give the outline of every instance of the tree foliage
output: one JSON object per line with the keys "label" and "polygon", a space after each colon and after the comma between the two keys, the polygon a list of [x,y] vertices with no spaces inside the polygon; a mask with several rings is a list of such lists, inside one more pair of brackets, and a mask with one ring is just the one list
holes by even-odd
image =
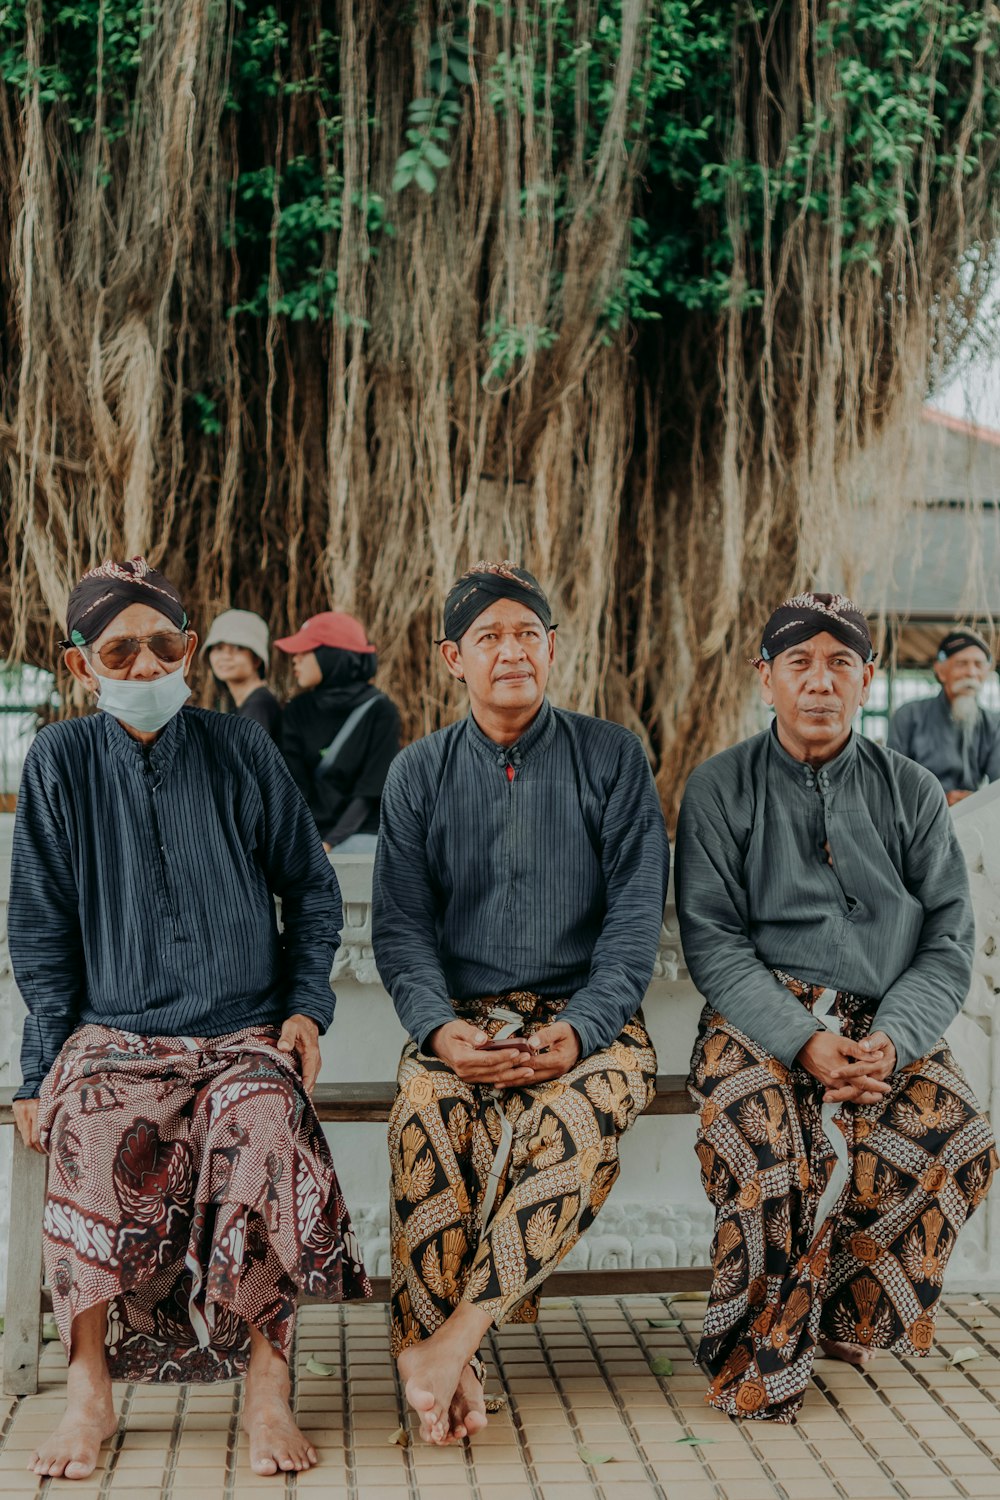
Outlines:
{"label": "tree foliage", "polygon": [[187,586],[201,620],[230,603],[257,608],[282,626],[334,601],[368,620],[411,734],[437,726],[457,705],[428,658],[436,607],[450,578],[482,551],[519,552],[553,587],[565,629],[558,690],[565,701],[619,717],[647,735],[669,805],[689,765],[738,731],[745,649],[767,600],[842,569],[857,456],[955,356],[992,269],[997,231],[1000,13],[994,4],[935,0],[791,0],[723,6],[701,0],[436,0],[303,4],[232,0],[88,0],[0,3],[0,173],[4,197],[0,409],[8,561],[0,579],[11,606],[7,648],[46,663],[73,575],[107,553],[147,549]]}

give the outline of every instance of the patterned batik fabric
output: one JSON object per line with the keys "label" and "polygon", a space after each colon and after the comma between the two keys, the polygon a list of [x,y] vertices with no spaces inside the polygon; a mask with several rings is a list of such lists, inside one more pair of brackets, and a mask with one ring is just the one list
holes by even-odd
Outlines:
{"label": "patterned batik fabric", "polygon": [[257,1027],[213,1038],[147,1037],[89,1024],[70,1036],[42,1086],[38,1127],[50,1161],[43,1231],[45,1265],[59,1331],[68,1350],[72,1320],[96,1304],[109,1301],[107,1355],[113,1379],[212,1382],[241,1374],[248,1364],[250,1323],[288,1358],[298,1292],[329,1300],[372,1295],[324,1134],[299,1078],[294,1057],[276,1050],[277,1030]]}
{"label": "patterned batik fabric", "polygon": [[[848,1172],[844,1187],[817,1229],[816,1212],[837,1159],[823,1124],[823,1086],[802,1068],[787,1068],[717,1014],[704,1011],[688,1084],[700,1110],[697,1150],[705,1189],[717,1212],[712,1252],[714,1278],[698,1357],[714,1379],[706,1400],[731,1416],[792,1422],[800,1408],[820,1337],[911,1355],[928,1353],[946,1265],[961,1227],[988,1192],[997,1162],[993,1132],[946,1044],[892,1076],[890,1093],[877,1105],[842,1104],[833,1118],[846,1139]],[[870,1031],[875,1003],[841,992],[833,1007],[844,1035],[859,1040]],[[777,975],[810,1010],[824,990]]]}
{"label": "patterned batik fabric", "polygon": [[[593,1053],[560,1078],[531,1087],[500,1090],[461,1081],[442,1060],[420,1053],[412,1042],[403,1051],[389,1127],[391,1182],[392,1355],[434,1333],[463,1299],[488,1311],[495,1325],[536,1320],[538,1288],[594,1220],[619,1173],[619,1140],[655,1093],[656,1056],[639,1013],[608,1049]],[[514,992],[461,1007],[460,1014],[495,1035],[503,1023],[487,1015],[497,1005],[524,1016],[526,1035],[555,1020],[566,1002],[545,1000],[527,992]]]}

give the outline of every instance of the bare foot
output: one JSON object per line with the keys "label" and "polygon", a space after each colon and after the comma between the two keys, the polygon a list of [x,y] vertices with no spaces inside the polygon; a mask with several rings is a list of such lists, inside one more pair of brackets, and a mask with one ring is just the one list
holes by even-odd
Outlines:
{"label": "bare foot", "polygon": [[39,1475],[74,1480],[86,1479],[93,1473],[103,1442],[116,1431],[117,1423],[113,1402],[110,1377],[102,1355],[98,1367],[75,1359],[70,1365],[67,1378],[67,1406],[60,1424],[32,1456],[27,1466],[29,1471]]}
{"label": "bare foot", "polygon": [[447,1443],[451,1429],[451,1412],[466,1371],[475,1381],[461,1347],[448,1337],[445,1326],[427,1340],[402,1352],[397,1362],[407,1401],[420,1418],[420,1436],[424,1441],[439,1445]]}
{"label": "bare foot", "polygon": [[261,1335],[252,1333],[252,1352],[246,1380],[242,1425],[249,1439],[250,1463],[254,1473],[265,1476],[308,1469],[318,1463],[318,1454],[295,1423],[290,1407],[290,1381],[286,1361]]}
{"label": "bare foot", "polygon": [[829,1339],[820,1339],[819,1344],[824,1354],[829,1358],[834,1358],[864,1370],[874,1358],[876,1351],[861,1345]]}
{"label": "bare foot", "polygon": [[474,1436],[488,1424],[483,1386],[472,1367],[467,1363],[462,1373],[450,1407],[449,1418],[449,1432],[444,1444],[451,1444]]}

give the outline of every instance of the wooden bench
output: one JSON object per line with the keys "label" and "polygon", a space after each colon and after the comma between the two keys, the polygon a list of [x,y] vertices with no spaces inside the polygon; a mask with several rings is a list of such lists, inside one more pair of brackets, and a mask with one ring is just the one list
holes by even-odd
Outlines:
{"label": "wooden bench", "polygon": [[[37,1392],[43,1306],[47,1301],[43,1286],[41,1223],[45,1197],[47,1158],[25,1147],[15,1129],[11,1181],[3,1367],[3,1392],[12,1395],[28,1395]],[[655,1293],[703,1290],[711,1284],[709,1267],[650,1267],[607,1271],[565,1271],[555,1273],[548,1284],[554,1293],[564,1295]],[[325,1122],[386,1122],[395,1096],[395,1084],[391,1082],[317,1084],[313,1101],[319,1118]],[[676,1115],[694,1112],[682,1075],[658,1075],[656,1096],[645,1112],[651,1115]],[[13,1089],[0,1090],[0,1125],[13,1125]],[[373,1289],[376,1300],[388,1298],[388,1279],[373,1278]]]}

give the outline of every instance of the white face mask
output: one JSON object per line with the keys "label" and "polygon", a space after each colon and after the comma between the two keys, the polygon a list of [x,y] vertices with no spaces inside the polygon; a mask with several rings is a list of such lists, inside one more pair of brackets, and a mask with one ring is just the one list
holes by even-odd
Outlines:
{"label": "white face mask", "polygon": [[100,684],[98,708],[140,732],[156,732],[178,713],[191,694],[182,667],[149,681],[116,679],[106,678],[92,667]]}

